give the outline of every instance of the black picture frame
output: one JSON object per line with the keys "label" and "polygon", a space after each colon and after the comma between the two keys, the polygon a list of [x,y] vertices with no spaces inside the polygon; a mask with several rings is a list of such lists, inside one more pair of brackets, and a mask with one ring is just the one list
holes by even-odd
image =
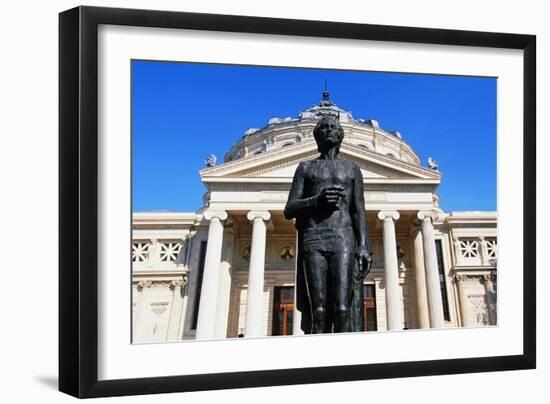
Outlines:
{"label": "black picture frame", "polygon": [[[524,369],[536,368],[536,118],[536,36],[528,35],[359,24],[160,11],[85,7],[78,7],[59,14],[59,276],[59,391],[81,398],[221,389],[331,382]],[[519,355],[325,367],[288,369],[98,381],[98,90],[98,28],[100,24],[319,37],[447,45],[518,49],[523,51],[524,70],[523,85],[523,205],[523,354]]]}

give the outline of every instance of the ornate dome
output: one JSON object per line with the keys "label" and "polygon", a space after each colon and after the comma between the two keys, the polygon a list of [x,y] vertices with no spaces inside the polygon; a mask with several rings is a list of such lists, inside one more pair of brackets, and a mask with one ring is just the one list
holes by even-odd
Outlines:
{"label": "ornate dome", "polygon": [[299,113],[297,118],[285,117],[287,118],[272,117],[264,128],[248,128],[243,135],[224,156],[224,161],[227,162],[285,147],[289,147],[306,142],[314,142],[313,130],[318,120],[327,115],[331,115],[337,117],[345,132],[344,143],[360,147],[372,152],[390,156],[397,159],[420,166],[420,160],[418,156],[408,144],[404,142],[399,132],[389,132],[380,127],[378,121],[371,119],[354,119],[351,112],[343,110],[330,100],[329,92],[324,91],[321,102],[312,106],[304,111]]}

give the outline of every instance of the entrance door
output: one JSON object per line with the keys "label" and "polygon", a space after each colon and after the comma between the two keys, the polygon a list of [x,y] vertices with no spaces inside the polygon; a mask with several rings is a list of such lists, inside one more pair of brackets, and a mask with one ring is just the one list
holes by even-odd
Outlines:
{"label": "entrance door", "polygon": [[274,290],[273,316],[272,329],[272,335],[292,335],[293,331],[293,320],[294,298],[294,287],[275,287]]}
{"label": "entrance door", "polygon": [[371,284],[363,285],[364,299],[363,305],[364,317],[364,331],[377,331],[376,301],[375,294],[375,285]]}
{"label": "entrance door", "polygon": [[[293,331],[294,288],[295,287],[274,287],[274,294],[273,315],[272,330],[272,335],[292,335]],[[364,300],[363,304],[364,320],[364,331],[377,331],[376,301],[375,294],[375,286],[371,284],[363,285],[364,291]]]}

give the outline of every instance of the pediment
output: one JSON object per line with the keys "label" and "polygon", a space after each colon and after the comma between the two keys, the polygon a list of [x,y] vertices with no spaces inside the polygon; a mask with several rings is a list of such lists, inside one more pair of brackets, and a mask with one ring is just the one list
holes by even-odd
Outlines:
{"label": "pediment", "polygon": [[[317,158],[319,154],[314,143],[309,144],[301,145],[276,150],[219,165],[205,169],[200,172],[202,178],[209,177],[242,178],[247,177],[259,179],[292,179],[299,162]],[[392,157],[379,154],[353,145],[343,144],[340,151],[340,158],[355,161],[359,166],[365,179],[421,179],[438,180],[442,174],[413,164],[401,161]]]}

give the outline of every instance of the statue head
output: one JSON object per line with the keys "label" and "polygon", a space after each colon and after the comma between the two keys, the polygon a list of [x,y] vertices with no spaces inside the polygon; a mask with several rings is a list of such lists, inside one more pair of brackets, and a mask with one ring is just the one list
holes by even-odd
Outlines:
{"label": "statue head", "polygon": [[319,152],[323,153],[335,147],[339,148],[344,136],[344,131],[336,117],[332,116],[325,116],[317,123],[313,131],[313,134],[317,144]]}

